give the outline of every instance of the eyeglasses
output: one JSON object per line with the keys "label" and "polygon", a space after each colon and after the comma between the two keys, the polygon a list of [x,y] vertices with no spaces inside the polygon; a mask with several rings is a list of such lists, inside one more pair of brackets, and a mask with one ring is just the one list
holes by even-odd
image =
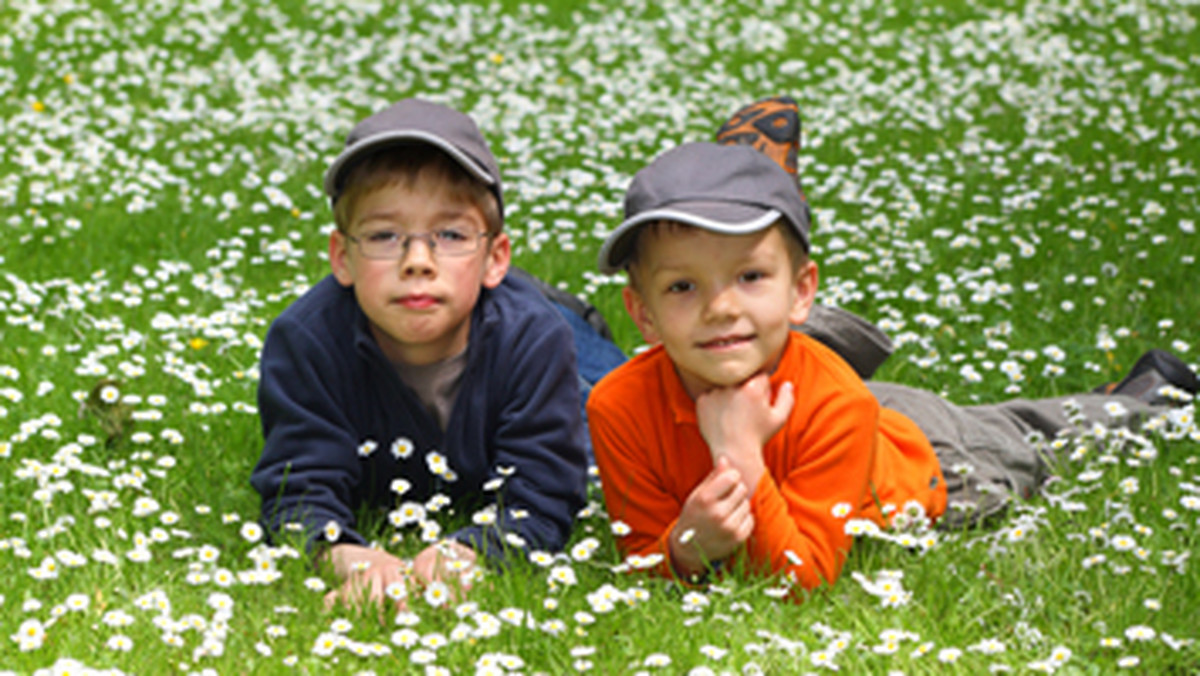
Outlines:
{"label": "eyeglasses", "polygon": [[403,233],[386,230],[373,231],[358,237],[345,234],[346,238],[358,245],[362,255],[368,259],[389,260],[402,258],[407,252],[410,244],[414,239],[422,241],[430,250],[433,255],[452,257],[469,255],[477,251],[482,240],[491,236],[487,233],[457,228],[445,228],[426,233]]}

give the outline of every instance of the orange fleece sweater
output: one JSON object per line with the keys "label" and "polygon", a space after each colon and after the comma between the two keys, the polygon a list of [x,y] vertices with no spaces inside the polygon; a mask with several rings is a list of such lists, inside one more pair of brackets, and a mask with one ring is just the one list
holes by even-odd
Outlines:
{"label": "orange fleece sweater", "polygon": [[[756,526],[745,548],[752,566],[792,575],[806,589],[836,580],[853,540],[844,530],[848,518],[866,518],[885,526],[884,505],[902,506],[911,499],[920,503],[931,518],[945,512],[946,488],[939,462],[926,437],[912,421],[897,412],[881,408],[862,381],[840,357],[810,337],[792,331],[777,371],[769,378],[774,392],[785,381],[792,381],[797,400],[785,425],[762,449],[766,470],[751,499]],[[664,555],[657,572],[672,576],[668,539],[689,494],[713,469],[713,460],[698,427],[695,408],[665,351],[658,345],[613,371],[594,388],[588,400],[588,420],[609,517],[629,525],[631,532],[617,540],[623,555]],[[849,514],[837,517],[838,505],[848,506]]]}

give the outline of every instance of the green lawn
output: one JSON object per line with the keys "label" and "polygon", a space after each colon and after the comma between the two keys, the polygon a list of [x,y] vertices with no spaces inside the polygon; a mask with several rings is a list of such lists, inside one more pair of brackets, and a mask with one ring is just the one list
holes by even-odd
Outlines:
{"label": "green lawn", "polygon": [[[567,552],[490,575],[469,601],[434,607],[417,598],[401,617],[323,609],[324,589],[335,582],[294,547],[267,547],[254,527],[259,500],[246,481],[260,445],[255,399],[257,353],[270,320],[328,270],[325,252],[332,216],[318,186],[354,120],[405,95],[432,97],[474,115],[500,159],[516,263],[598,304],[627,353],[641,342],[620,304],[621,280],[595,272],[596,249],[620,219],[621,195],[633,172],[666,147],[710,137],[729,113],[760,96],[792,94],[804,113],[803,185],[814,210],[823,299],[881,323],[900,346],[876,377],[928,388],[962,404],[1072,393],[1118,378],[1144,350],[1160,346],[1200,364],[1199,236],[1200,8],[1189,2],[832,2],[613,2],[573,5],[243,2],[80,0],[0,6],[0,473],[0,670],[163,672],[708,673],[1066,671],[1072,673],[1197,673],[1200,513],[1200,434],[1191,404],[1154,431],[1082,434],[1045,493],[989,527],[907,546],[893,534],[859,542],[840,582],[797,605],[779,600],[780,581],[735,575],[694,591],[623,572],[598,492]],[[418,531],[377,531],[401,553],[421,547]]]}

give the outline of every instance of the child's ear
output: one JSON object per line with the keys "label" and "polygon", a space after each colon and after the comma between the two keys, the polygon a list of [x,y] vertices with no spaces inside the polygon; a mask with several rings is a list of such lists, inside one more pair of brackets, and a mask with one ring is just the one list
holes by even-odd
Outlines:
{"label": "child's ear", "polygon": [[336,229],[330,234],[329,247],[329,259],[332,272],[339,283],[344,287],[350,287],[353,283],[353,276],[350,268],[348,246],[348,241],[343,233]]}
{"label": "child's ear", "polygon": [[815,262],[807,260],[796,273],[793,283],[794,298],[791,310],[789,314],[789,320],[792,325],[798,325],[807,320],[811,308],[814,303],[819,278],[818,267]]}
{"label": "child's ear", "polygon": [[640,294],[631,286],[625,286],[622,295],[627,312],[638,328],[647,344],[655,344],[660,342],[660,338],[655,328],[653,318]]}
{"label": "child's ear", "polygon": [[502,232],[492,237],[487,253],[487,257],[482,285],[486,288],[491,289],[499,285],[506,275],[511,262],[511,242],[506,233]]}

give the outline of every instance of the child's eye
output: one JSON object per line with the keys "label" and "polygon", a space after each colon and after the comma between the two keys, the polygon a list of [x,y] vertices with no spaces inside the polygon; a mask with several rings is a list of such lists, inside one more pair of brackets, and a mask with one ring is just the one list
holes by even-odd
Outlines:
{"label": "child's eye", "polygon": [[766,278],[766,275],[763,271],[751,270],[741,274],[741,280],[744,282],[752,283]]}
{"label": "child's eye", "polygon": [[467,241],[468,235],[466,231],[458,228],[443,228],[434,232],[434,238],[440,243],[459,243]]}
{"label": "child's eye", "polygon": [[667,286],[667,293],[682,293],[690,291],[694,289],[694,284],[687,281],[676,281]]}
{"label": "child's eye", "polygon": [[381,230],[364,234],[363,239],[368,242],[382,244],[389,244],[396,241],[400,237],[397,233],[385,230]]}

